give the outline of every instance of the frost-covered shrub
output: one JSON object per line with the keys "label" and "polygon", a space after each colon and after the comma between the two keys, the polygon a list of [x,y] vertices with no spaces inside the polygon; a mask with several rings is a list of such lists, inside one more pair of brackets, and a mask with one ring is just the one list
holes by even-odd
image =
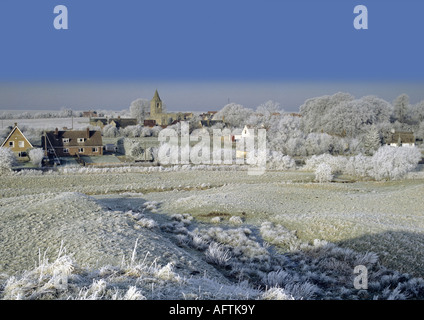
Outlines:
{"label": "frost-covered shrub", "polygon": [[212,218],[211,219],[211,223],[220,223],[221,222],[221,218],[219,217],[214,217]]}
{"label": "frost-covered shrub", "polygon": [[230,250],[227,250],[221,245],[215,242],[214,242],[209,245],[209,246],[205,253],[205,257],[207,262],[220,266],[224,267],[229,263],[227,262],[231,259],[231,255],[229,251]]}
{"label": "frost-covered shrub", "polygon": [[172,263],[169,263],[163,267],[159,268],[154,272],[155,276],[159,278],[159,279],[177,282],[181,281],[181,277],[174,272],[174,267]]}
{"label": "frost-covered shrub", "polygon": [[418,148],[414,147],[399,147],[383,146],[376,151],[373,156],[365,156],[361,154],[348,158],[340,156],[332,156],[328,154],[313,156],[306,160],[304,170],[316,171],[317,176],[317,180],[330,181],[330,169],[332,174],[340,173],[360,177],[370,177],[376,180],[395,180],[403,177],[409,172],[415,169],[422,156]]}
{"label": "frost-covered shrub", "polygon": [[138,291],[136,286],[130,286],[124,296],[121,298],[117,295],[113,296],[113,300],[146,300],[146,298],[139,290]]}
{"label": "frost-covered shrub", "polygon": [[216,242],[224,246],[231,251],[233,263],[239,262],[244,263],[269,263],[270,257],[268,250],[259,243],[251,234],[251,230],[247,228],[225,229],[218,227],[214,227],[203,230],[196,229],[194,233],[198,234],[207,242],[212,243]]}
{"label": "frost-covered shrub", "polygon": [[360,154],[349,158],[344,171],[345,174],[357,177],[369,177],[370,173],[373,168],[370,157]]}
{"label": "frost-covered shrub", "polygon": [[178,234],[188,234],[189,232],[189,231],[186,227],[183,222],[175,221],[171,221],[173,222],[162,224],[160,229],[166,232]]}
{"label": "frost-covered shrub", "polygon": [[292,231],[287,229],[281,225],[275,225],[270,222],[265,222],[261,224],[260,233],[264,240],[271,244],[278,245],[276,246],[296,247],[298,242],[296,235],[296,231]]}
{"label": "frost-covered shrub", "polygon": [[42,165],[42,161],[44,157],[44,153],[43,149],[39,148],[34,148],[36,149],[31,149],[29,152],[29,157],[31,161],[32,164],[38,167],[41,167]]}
{"label": "frost-covered shrub", "polygon": [[103,279],[99,279],[101,280],[93,280],[93,282],[91,286],[86,290],[81,290],[77,299],[80,300],[99,300],[102,298],[106,291],[107,284],[105,280]]}
{"label": "frost-covered shrub", "polygon": [[175,236],[176,242],[177,240],[177,245],[181,246],[185,246],[189,244],[190,243],[190,239],[189,239],[188,235],[184,234],[178,234]]}
{"label": "frost-covered shrub", "polygon": [[326,154],[318,155],[319,156],[314,155],[306,160],[305,163],[304,169],[310,171],[315,171],[320,164],[324,163],[330,166],[332,173],[339,173],[343,172],[344,168],[345,168],[348,161],[346,157],[340,156],[333,156],[327,153]]}
{"label": "frost-covered shrub", "polygon": [[309,282],[304,282],[302,283],[292,283],[284,287],[284,290],[289,294],[295,299],[311,300],[312,299],[318,294],[320,293],[321,289],[316,285]]}
{"label": "frost-covered shrub", "polygon": [[10,148],[0,147],[0,175],[11,171],[12,166],[16,163],[16,157],[12,150]]}
{"label": "frost-covered shrub", "polygon": [[150,229],[152,229],[158,226],[158,224],[155,220],[147,218],[142,218],[138,220],[137,223],[138,224],[145,228]]}
{"label": "frost-covered shrub", "polygon": [[295,300],[293,296],[288,293],[283,289],[278,287],[273,287],[268,289],[262,294],[261,299],[264,300]]}
{"label": "frost-covered shrub", "polygon": [[318,165],[315,170],[315,180],[319,182],[320,183],[328,182],[332,181],[333,177],[332,170],[331,166],[326,163],[322,163]]}
{"label": "frost-covered shrub", "polygon": [[146,202],[141,206],[147,210],[152,211],[157,210],[157,208],[158,202],[156,201],[148,201]]}
{"label": "frost-covered shrub", "polygon": [[293,281],[299,281],[299,279],[293,279],[293,275],[281,269],[280,269],[276,271],[272,271],[268,273],[262,278],[262,282],[268,287],[283,287],[287,284],[292,282]]}
{"label": "frost-covered shrub", "polygon": [[268,169],[281,170],[291,170],[296,168],[296,164],[293,158],[288,155],[284,155],[282,152],[276,151],[269,151],[267,155],[267,167]]}
{"label": "frost-covered shrub", "polygon": [[189,214],[174,214],[172,215],[171,216],[171,220],[177,221],[182,223],[186,226],[190,225],[190,224],[193,219],[193,217]]}
{"label": "frost-covered shrub", "polygon": [[377,180],[387,179],[392,180],[402,178],[407,173],[415,169],[422,156],[418,148],[414,147],[398,147],[384,146],[379,148],[372,158],[373,169],[371,172],[371,176]]}
{"label": "frost-covered shrub", "polygon": [[229,218],[229,222],[233,224],[242,224],[243,222],[242,218],[238,216],[232,216]]}
{"label": "frost-covered shrub", "polygon": [[190,233],[191,239],[191,246],[198,250],[204,251],[203,250],[207,249],[208,245],[207,241],[206,241],[199,235],[195,233]]}

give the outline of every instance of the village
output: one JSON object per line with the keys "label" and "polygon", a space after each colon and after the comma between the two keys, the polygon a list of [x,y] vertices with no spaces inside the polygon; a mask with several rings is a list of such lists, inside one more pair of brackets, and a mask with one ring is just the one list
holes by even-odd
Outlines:
{"label": "village", "polygon": [[[288,112],[282,114],[280,110],[265,110],[266,114],[258,112],[250,116],[260,118],[255,124],[250,121],[240,122],[236,124],[232,121],[226,121],[225,115],[216,111],[199,112],[196,114],[192,112],[180,112],[168,113],[163,111],[163,103],[156,89],[153,97],[150,101],[148,111],[144,110],[144,116],[141,120],[135,117],[107,116],[100,112],[94,111],[83,111],[80,118],[85,120],[87,128],[73,128],[75,118],[72,118],[72,128],[62,127],[57,122],[54,130],[43,130],[40,139],[31,142],[20,129],[17,121],[10,129],[0,146],[11,149],[15,155],[17,160],[14,166],[14,170],[32,169],[46,169],[60,165],[105,166],[114,166],[135,164],[142,165],[158,165],[157,149],[161,143],[158,138],[158,133],[165,128],[173,128],[181,132],[181,123],[188,124],[190,133],[202,129],[206,132],[212,133],[213,129],[223,130],[220,137],[222,147],[236,150],[234,157],[239,160],[247,157],[248,152],[245,147],[245,140],[255,135],[259,129],[265,129],[269,135],[267,141],[273,142],[273,132],[269,132],[273,123],[286,119],[295,123],[302,117],[301,113]],[[396,130],[392,128],[384,137],[379,137],[377,145],[404,146],[420,146],[423,140],[410,131]],[[43,154],[42,160],[32,161],[30,151],[34,149],[42,150]],[[302,153],[294,157],[298,163],[302,163]],[[132,131],[128,136],[120,136],[118,132]],[[345,130],[341,133],[332,136],[338,138],[346,135]],[[211,146],[215,143],[211,140]]]}

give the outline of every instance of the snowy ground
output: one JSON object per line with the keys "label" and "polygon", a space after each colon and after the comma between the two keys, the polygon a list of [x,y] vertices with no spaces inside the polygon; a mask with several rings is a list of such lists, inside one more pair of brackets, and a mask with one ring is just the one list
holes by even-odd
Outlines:
{"label": "snowy ground", "polygon": [[56,128],[62,129],[63,127],[72,128],[72,126],[75,130],[79,130],[86,129],[89,124],[89,117],[71,117],[67,118],[51,118],[29,119],[8,119],[0,120],[2,127],[14,126],[16,122],[21,130],[26,127],[36,129],[54,130]]}
{"label": "snowy ground", "polygon": [[[0,298],[83,298],[102,291],[103,298],[123,297],[131,287],[137,288],[140,297],[151,299],[196,298],[321,299],[330,298],[353,299],[424,298],[424,281],[415,278],[424,276],[424,215],[424,180],[407,180],[391,182],[313,183],[313,173],[296,171],[287,172],[269,171],[260,176],[249,176],[246,171],[181,170],[162,172],[146,172],[123,168],[115,170],[107,169],[89,173],[83,169],[57,173],[2,176],[0,194]],[[71,264],[70,290],[61,293],[41,290],[48,283],[40,280],[39,267],[48,265],[39,257],[44,255],[54,262],[62,242],[73,259]],[[353,289],[353,269],[358,263],[369,267],[369,291]],[[34,289],[29,290],[23,279],[32,279]],[[104,288],[91,288],[100,281]],[[133,251],[137,242],[136,258]]]}

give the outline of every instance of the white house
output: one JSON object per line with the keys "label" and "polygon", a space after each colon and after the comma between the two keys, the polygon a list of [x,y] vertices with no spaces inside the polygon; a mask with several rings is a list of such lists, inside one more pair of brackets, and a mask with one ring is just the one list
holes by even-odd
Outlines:
{"label": "white house", "polygon": [[236,141],[241,139],[244,138],[250,137],[252,134],[253,127],[249,125],[245,125],[241,133],[242,134],[235,134],[234,136],[234,140]]}

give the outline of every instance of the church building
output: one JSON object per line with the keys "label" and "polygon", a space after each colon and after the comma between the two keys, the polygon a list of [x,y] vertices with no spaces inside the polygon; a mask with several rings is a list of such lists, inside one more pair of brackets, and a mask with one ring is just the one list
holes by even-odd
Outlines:
{"label": "church building", "polygon": [[163,103],[159,95],[157,89],[150,103],[150,115],[146,118],[145,123],[158,125],[163,127],[182,121],[190,119],[192,115],[191,113],[184,113],[180,112],[176,113],[169,113],[163,112]]}

